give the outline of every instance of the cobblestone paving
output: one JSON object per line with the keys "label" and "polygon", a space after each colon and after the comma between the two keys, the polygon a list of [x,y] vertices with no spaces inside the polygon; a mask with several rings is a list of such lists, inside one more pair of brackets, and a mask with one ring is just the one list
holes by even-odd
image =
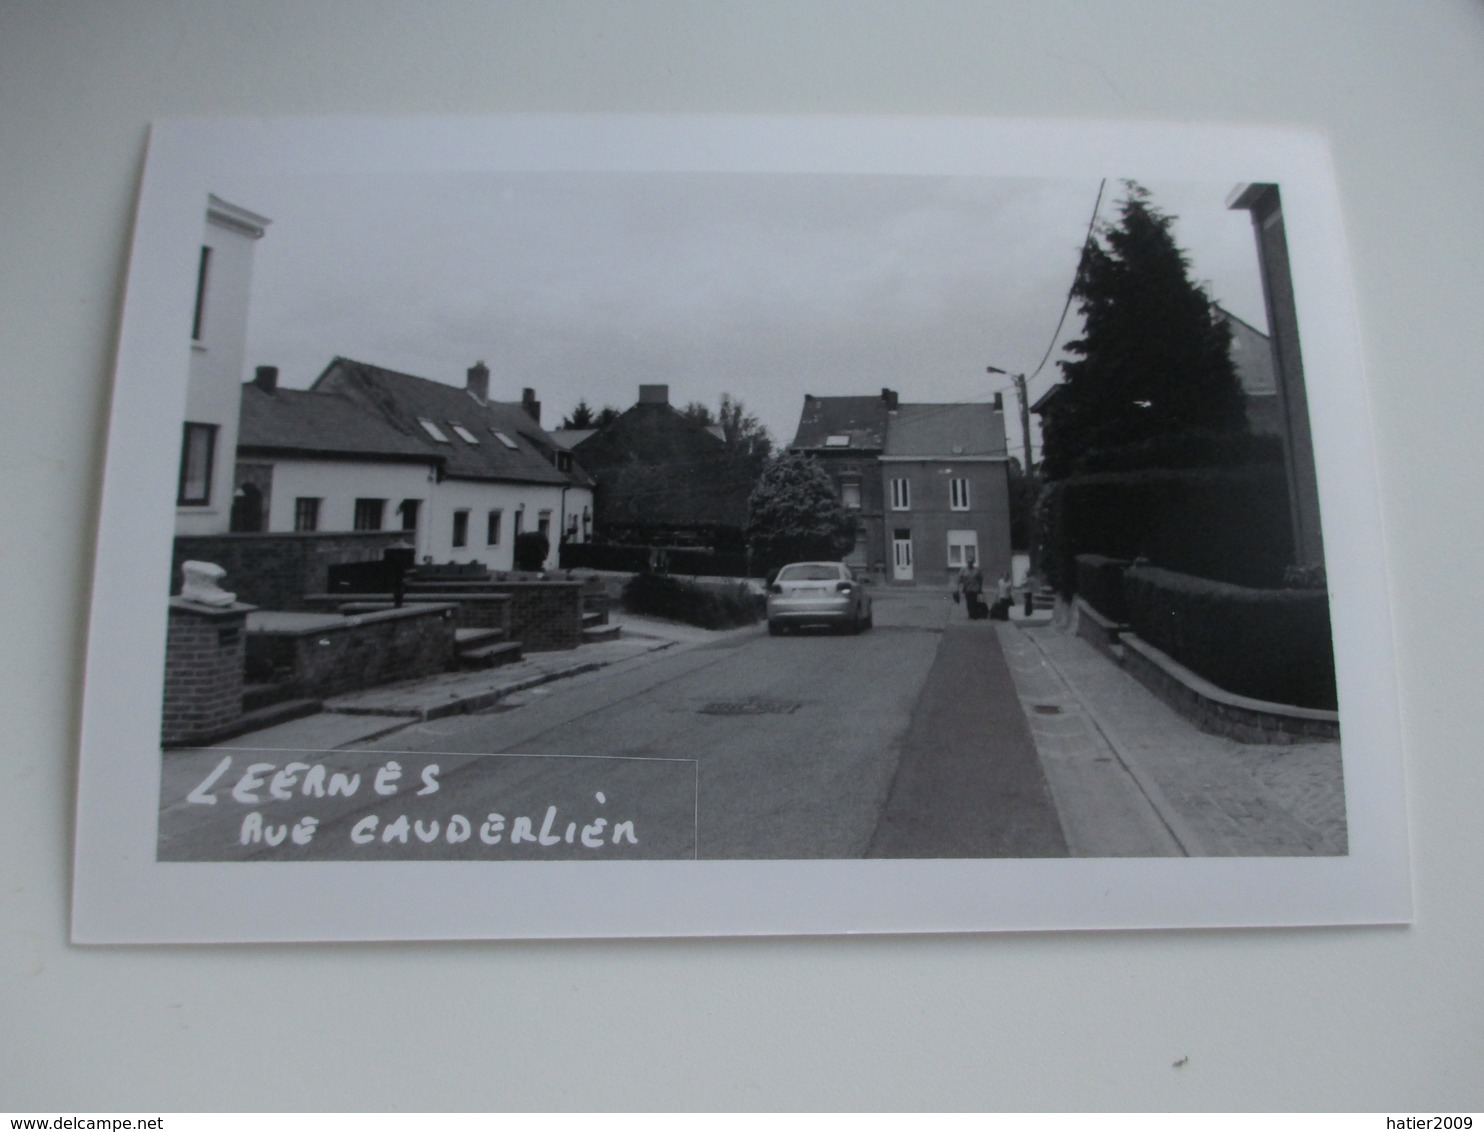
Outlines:
{"label": "cobblestone paving", "polygon": [[[1022,634],[1056,673],[1091,722],[1089,745],[1104,740],[1125,766],[1188,855],[1272,856],[1344,854],[1347,846],[1340,744],[1248,745],[1204,733],[1168,707],[1088,643],[1046,625],[1002,626],[1002,635]],[[1043,757],[1064,761],[1065,750],[1049,745]],[[1007,647],[1034,658],[1007,638]]]}

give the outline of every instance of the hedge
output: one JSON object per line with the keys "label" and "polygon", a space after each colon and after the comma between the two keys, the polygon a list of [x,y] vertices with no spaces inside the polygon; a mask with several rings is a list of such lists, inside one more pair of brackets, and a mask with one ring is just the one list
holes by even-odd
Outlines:
{"label": "hedge", "polygon": [[1076,591],[1076,555],[1089,553],[1128,559],[1143,558],[1163,568],[1242,585],[1263,587],[1280,583],[1293,551],[1286,477],[1282,466],[1266,464],[1229,468],[1171,469],[1072,476],[1047,485],[1038,503],[1039,556],[1049,582],[1065,595]]}
{"label": "hedge", "polygon": [[663,572],[696,576],[727,577],[747,577],[748,559],[746,553],[692,548],[653,548],[648,546],[583,543],[562,545],[560,563],[563,569],[583,568],[631,573],[648,572],[655,555],[659,555]]}
{"label": "hedge", "polygon": [[1262,589],[1233,585],[1152,567],[1134,566],[1125,571],[1123,589],[1129,625],[1140,638],[1226,691],[1260,700],[1335,711],[1337,699],[1327,591],[1320,590]]}
{"label": "hedge", "polygon": [[1123,587],[1124,573],[1130,564],[1127,560],[1110,558],[1102,555],[1085,554],[1076,556],[1077,593],[1102,615],[1117,623],[1127,623],[1127,615]]}
{"label": "hedge", "polygon": [[636,575],[623,587],[622,600],[624,608],[630,612],[667,618],[710,629],[722,629],[755,623],[765,615],[765,599],[740,584],[724,592],[666,575],[642,573]]}

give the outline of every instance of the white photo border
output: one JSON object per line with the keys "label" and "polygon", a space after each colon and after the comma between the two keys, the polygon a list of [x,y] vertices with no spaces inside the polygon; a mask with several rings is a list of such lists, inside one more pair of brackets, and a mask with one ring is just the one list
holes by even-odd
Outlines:
{"label": "white photo border", "polygon": [[[924,118],[728,117],[676,115],[395,119],[175,120],[153,126],[135,223],[113,392],[87,654],[77,810],[72,935],[78,943],[221,942],[688,936],[1296,926],[1409,922],[1412,913],[1400,725],[1373,441],[1338,198],[1325,141],[1311,133],[1242,127]],[[326,172],[698,171],[1117,178],[1278,183],[1281,187],[1319,479],[1340,700],[1349,853],[1341,857],[1285,858],[614,862],[157,863],[156,859],[166,607],[180,424],[188,364],[179,325],[190,304],[204,203],[215,187],[240,172]]]}

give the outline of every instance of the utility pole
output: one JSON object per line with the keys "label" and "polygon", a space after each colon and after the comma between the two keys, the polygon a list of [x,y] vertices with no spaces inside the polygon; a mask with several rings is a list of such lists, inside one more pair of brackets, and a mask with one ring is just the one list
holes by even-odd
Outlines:
{"label": "utility pole", "polygon": [[1035,494],[1032,465],[1032,446],[1030,428],[1030,415],[1027,386],[1027,376],[1023,373],[1014,373],[989,365],[986,372],[1009,377],[1013,383],[1017,398],[1022,431],[1024,456],[1023,469],[1023,490],[1025,498],[1025,519],[1028,557],[1034,569],[1034,540],[1033,535]]}

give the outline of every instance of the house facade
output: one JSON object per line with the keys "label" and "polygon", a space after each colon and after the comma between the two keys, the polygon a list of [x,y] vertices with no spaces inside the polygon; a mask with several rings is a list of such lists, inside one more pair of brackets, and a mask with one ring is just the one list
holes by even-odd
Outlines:
{"label": "house facade", "polygon": [[483,564],[491,570],[513,570],[515,538],[525,531],[541,531],[548,539],[547,567],[555,566],[561,541],[587,541],[594,521],[591,478],[539,426],[539,405],[529,389],[519,405],[488,399],[489,370],[480,363],[469,369],[463,388],[336,357],[309,390],[279,389],[272,367],[260,367],[256,379],[241,389],[241,428],[236,479],[239,497],[261,499],[261,509],[251,517],[243,506],[239,530],[294,532],[399,531],[421,561]]}
{"label": "house facade", "polygon": [[807,396],[792,450],[816,457],[832,477],[843,506],[856,519],[856,545],[846,561],[887,581],[904,584],[947,584],[969,560],[977,562],[989,577],[1010,571],[1011,557],[1008,459],[1002,410],[997,405],[973,403],[903,404],[894,390],[883,389],[879,397],[817,397]]}
{"label": "house facade", "polygon": [[244,372],[248,309],[255,247],[270,220],[210,194],[196,269],[196,284],[176,502],[176,534],[218,534],[229,530],[234,493],[233,458],[237,444],[240,390]]}
{"label": "house facade", "polygon": [[747,503],[755,476],[744,462],[733,460],[719,430],[693,421],[670,404],[668,385],[640,385],[638,401],[604,428],[560,436],[571,444],[571,455],[596,481],[595,528],[605,541],[653,545],[714,545],[720,531],[735,532],[739,540],[747,522]]}

